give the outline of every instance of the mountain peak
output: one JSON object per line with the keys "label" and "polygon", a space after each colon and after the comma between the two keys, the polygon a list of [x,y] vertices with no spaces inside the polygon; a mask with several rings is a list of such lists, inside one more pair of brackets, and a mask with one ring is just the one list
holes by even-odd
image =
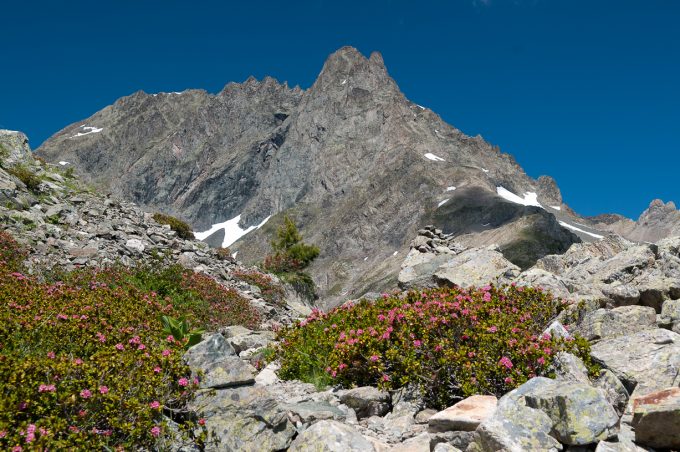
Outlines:
{"label": "mountain peak", "polygon": [[345,46],[334,52],[327,58],[319,75],[313,87],[325,90],[330,86],[337,86],[342,88],[357,87],[370,90],[386,85],[397,86],[387,73],[382,56],[379,52],[373,52],[368,59],[355,48],[350,46]]}

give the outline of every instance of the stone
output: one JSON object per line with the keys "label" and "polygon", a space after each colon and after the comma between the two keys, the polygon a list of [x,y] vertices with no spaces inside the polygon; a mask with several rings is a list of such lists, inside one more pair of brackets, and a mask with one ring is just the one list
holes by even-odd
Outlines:
{"label": "stone", "polygon": [[587,368],[581,359],[571,353],[559,352],[554,358],[553,365],[555,369],[556,379],[565,381],[582,383],[585,384],[590,384]]}
{"label": "stone", "polygon": [[680,449],[680,388],[674,387],[632,398],[633,410],[633,419],[631,425],[635,432],[635,442],[642,445],[660,449]]}
{"label": "stone", "polygon": [[440,284],[463,287],[476,286],[482,286],[490,283],[499,284],[506,282],[519,275],[520,269],[509,261],[498,251],[485,248],[483,249],[471,249],[449,258],[444,264],[440,265],[434,275],[435,280]]}
{"label": "stone", "polygon": [[593,386],[603,391],[607,400],[616,411],[619,416],[623,415],[624,412],[629,399],[629,393],[619,379],[609,369],[602,369],[597,379],[593,382]]}
{"label": "stone", "polygon": [[281,408],[297,416],[302,424],[309,424],[318,421],[332,419],[344,421],[346,417],[345,412],[325,401],[309,401],[292,404],[282,404]]}
{"label": "stone", "polygon": [[126,248],[137,253],[143,253],[146,248],[146,247],[143,242],[139,239],[129,239],[125,244]]}
{"label": "stone", "polygon": [[271,344],[275,338],[275,333],[268,331],[263,331],[261,332],[253,332],[231,336],[228,338],[228,342],[233,346],[237,353],[237,354],[250,349],[256,348],[265,347]]}
{"label": "stone", "polygon": [[426,409],[425,409],[418,412],[415,417],[415,421],[420,424],[424,424],[428,423],[430,418],[438,412],[439,411],[430,408]]}
{"label": "stone", "polygon": [[206,428],[214,433],[218,439],[220,443],[207,445],[206,450],[212,452],[231,450],[259,452],[265,450],[285,450],[291,443],[296,432],[286,413],[263,387],[245,386],[243,387],[219,390],[214,393],[209,391],[198,395],[189,407],[197,410],[200,416],[206,419]]}
{"label": "stone", "polygon": [[347,452],[351,451],[362,452],[375,452],[373,444],[364,437],[354,428],[337,421],[331,420],[323,420],[314,424],[299,434],[297,438],[293,441],[288,450],[290,452],[304,452],[308,451],[323,452]]}
{"label": "stone", "polygon": [[425,432],[418,435],[392,447],[389,451],[392,452],[430,452],[430,435]]}
{"label": "stone", "polygon": [[635,305],[640,300],[640,292],[636,287],[626,284],[620,284],[618,285],[608,285],[602,288],[602,291],[604,295],[612,300],[615,306],[622,306]]}
{"label": "stone", "polygon": [[633,334],[602,340],[592,345],[591,356],[595,361],[613,372],[616,377],[620,380],[631,395],[643,395],[666,388],[680,385],[680,376],[677,372],[680,368],[680,335],[664,329],[648,329]]}
{"label": "stone", "polygon": [[467,451],[505,451],[518,452],[539,450],[546,451],[557,451],[562,450],[562,446],[551,434],[553,426],[553,421],[548,415],[539,410],[528,407],[525,401],[525,395],[543,389],[555,386],[555,381],[541,377],[535,377],[503,396],[498,402],[496,411],[493,416],[481,423],[475,432],[479,435],[468,445]]}
{"label": "stone", "polygon": [[183,358],[189,367],[202,369],[209,364],[213,362],[218,361],[228,356],[235,356],[235,351],[233,348],[220,333],[214,333],[210,334],[204,334],[201,342],[193,346],[186,351]]}
{"label": "stone", "polygon": [[391,398],[389,393],[378,389],[374,387],[367,386],[341,391],[338,396],[342,402],[355,410],[359,419],[372,416],[382,416],[389,411],[391,404]]}
{"label": "stone", "polygon": [[238,357],[229,356],[200,367],[204,374],[200,381],[200,388],[215,388],[219,389],[236,386],[253,384],[255,381],[256,369],[251,365]]}
{"label": "stone", "polygon": [[633,442],[627,441],[622,441],[614,442],[602,441],[597,444],[594,452],[647,452],[647,450],[637,446]]}
{"label": "stone", "polygon": [[258,374],[255,378],[255,384],[263,386],[270,386],[275,384],[280,381],[276,373],[280,369],[280,365],[275,362],[271,362],[264,367]]}
{"label": "stone", "polygon": [[431,447],[441,443],[449,445],[461,450],[466,450],[470,444],[475,442],[479,436],[477,432],[457,431],[448,431],[450,432],[430,433],[431,441],[430,445]]}
{"label": "stone", "polygon": [[439,443],[434,447],[433,452],[462,452],[461,450],[447,443]]}
{"label": "stone", "polygon": [[531,392],[526,395],[527,406],[540,410],[549,416],[553,423],[552,431],[560,442],[564,444],[578,446],[592,444],[615,437],[618,432],[619,417],[602,393],[594,387],[580,383],[560,383]]}
{"label": "stone", "polygon": [[430,432],[457,431],[473,431],[478,427],[480,423],[492,416],[496,410],[497,400],[496,396],[478,395],[473,395],[444,410],[437,413],[430,418],[428,422]]}
{"label": "stone", "polygon": [[680,323],[680,299],[676,300],[668,300],[664,301],[662,306],[661,313],[661,317],[664,319],[668,319],[669,322],[674,329],[675,332],[677,332],[675,326]]}
{"label": "stone", "polygon": [[656,328],[656,312],[652,307],[638,306],[623,306],[612,309],[600,309],[589,314],[586,318],[579,326],[577,330],[582,336],[590,341],[600,339],[617,337],[646,329]]}

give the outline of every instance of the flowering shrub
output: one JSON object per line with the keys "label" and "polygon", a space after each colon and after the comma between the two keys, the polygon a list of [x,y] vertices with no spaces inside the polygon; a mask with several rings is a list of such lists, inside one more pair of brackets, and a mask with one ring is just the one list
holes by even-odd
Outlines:
{"label": "flowering shrub", "polygon": [[237,271],[233,273],[234,276],[241,280],[258,287],[261,291],[264,299],[271,303],[277,304],[281,302],[285,294],[283,289],[280,285],[275,283],[271,277],[256,270],[247,270],[245,271]]}
{"label": "flowering shrub", "polygon": [[[0,450],[125,450],[152,449],[171,435],[165,414],[177,421],[183,435],[199,443],[205,439],[205,431],[185,409],[199,383],[182,362],[183,344],[164,333],[159,316],[181,317],[185,315],[201,326],[223,321],[232,324],[245,319],[247,327],[257,320],[255,312],[237,293],[224,288],[208,277],[171,270],[155,283],[167,292],[163,294],[147,289],[142,283],[153,285],[153,276],[148,271],[119,268],[100,270],[82,270],[66,275],[62,281],[41,283],[17,271],[15,266],[8,265],[7,253],[17,245],[5,234],[0,234],[0,375]],[[179,275],[175,285],[171,284],[169,274]]]}
{"label": "flowering shrub", "polygon": [[21,270],[21,265],[27,255],[27,253],[9,234],[3,231],[0,231],[0,266],[4,265],[4,269],[12,272]]}
{"label": "flowering shrub", "polygon": [[276,352],[282,364],[280,376],[287,379],[297,378],[316,383],[320,374],[325,374],[327,381],[347,387],[355,385],[373,385],[386,389],[394,389],[410,383],[420,385],[429,405],[440,408],[448,406],[460,397],[483,393],[501,395],[537,375],[550,375],[553,355],[560,351],[571,351],[590,363],[588,342],[582,339],[568,340],[540,334],[563,307],[561,302],[538,289],[509,286],[499,287],[488,286],[480,289],[438,289],[387,296],[374,302],[363,300],[356,304],[346,304],[328,313],[316,310],[306,319],[280,332],[281,343]]}

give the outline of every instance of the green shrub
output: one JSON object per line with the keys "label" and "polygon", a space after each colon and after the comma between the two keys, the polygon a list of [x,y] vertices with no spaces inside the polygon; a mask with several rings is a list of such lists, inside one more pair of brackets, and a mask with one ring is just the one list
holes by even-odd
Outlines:
{"label": "green shrub", "polygon": [[194,239],[194,235],[192,229],[188,224],[181,220],[177,218],[167,215],[160,213],[156,213],[153,215],[153,219],[160,224],[169,225],[172,230],[176,232],[179,237],[185,239]]}
{"label": "green shrub", "polygon": [[163,332],[173,337],[176,342],[183,344],[185,350],[187,350],[193,346],[201,342],[202,338],[202,334],[206,331],[203,329],[190,329],[187,321],[184,317],[177,319],[169,316],[161,315],[161,322],[164,328]]}
{"label": "green shrub", "polygon": [[183,436],[199,444],[206,439],[206,433],[194,415],[185,408],[199,384],[181,360],[185,344],[164,332],[160,317],[192,319],[192,325],[242,324],[252,328],[257,322],[257,314],[245,299],[206,276],[172,267],[84,269],[62,275],[64,280],[41,283],[19,272],[23,252],[7,233],[0,233],[0,450],[11,450],[19,445],[24,450],[153,450],[170,437],[171,429],[163,412],[177,422]]}
{"label": "green shrub", "polygon": [[221,247],[216,249],[216,253],[219,260],[232,260],[232,253],[229,247]]}
{"label": "green shrub", "polygon": [[236,271],[232,274],[237,278],[250,284],[256,286],[261,290],[262,296],[268,302],[275,304],[281,304],[285,294],[284,289],[269,276],[258,271],[254,270],[247,270],[245,271]]}
{"label": "green shrub", "polygon": [[346,387],[372,385],[387,389],[394,389],[411,383],[420,386],[429,405],[438,408],[446,407],[459,398],[475,394],[494,394],[499,396],[537,375],[550,375],[552,358],[559,350],[571,351],[590,363],[588,342],[582,339],[568,340],[540,334],[563,307],[562,303],[538,289],[507,286],[499,288],[488,286],[480,289],[438,289],[387,296],[374,302],[363,300],[356,304],[347,304],[328,313],[316,310],[306,319],[280,332],[277,354],[282,366],[279,375],[283,378],[317,382],[324,373],[326,381]]}
{"label": "green shrub", "polygon": [[319,247],[302,243],[302,237],[294,223],[289,217],[285,215],[284,222],[277,230],[277,238],[271,241],[274,254],[266,256],[262,266],[264,270],[275,274],[293,287],[298,294],[310,301],[317,298],[315,284],[311,277],[302,271],[320,254]]}
{"label": "green shrub", "polygon": [[25,184],[28,189],[33,191],[38,189],[41,182],[40,178],[30,169],[24,165],[19,164],[6,169],[8,173],[16,177]]}

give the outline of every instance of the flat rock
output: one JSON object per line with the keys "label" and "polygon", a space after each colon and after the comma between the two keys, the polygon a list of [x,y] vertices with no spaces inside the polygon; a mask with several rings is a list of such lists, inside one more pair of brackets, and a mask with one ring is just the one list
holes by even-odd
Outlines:
{"label": "flat rock", "polygon": [[521,273],[519,267],[507,260],[500,252],[486,248],[480,249],[470,249],[450,258],[438,268],[434,275],[439,284],[461,286],[459,287],[480,286],[491,283],[500,284],[507,282]]}
{"label": "flat rock", "polygon": [[610,339],[602,340],[592,345],[591,356],[604,367],[612,371],[631,394],[634,390],[636,395],[643,395],[680,384],[680,335],[664,329],[649,329],[632,334]]}
{"label": "flat rock", "polygon": [[321,452],[346,452],[350,451],[365,452],[375,452],[373,444],[352,427],[337,421],[331,420],[324,420],[316,423],[301,433],[297,437],[290,446],[288,452],[306,452],[310,451]]}
{"label": "flat rock", "polygon": [[431,441],[430,436],[427,432],[425,432],[396,445],[389,449],[389,452],[430,452],[431,449],[430,446]]}
{"label": "flat rock", "polygon": [[235,355],[235,350],[220,333],[203,334],[203,340],[189,349],[184,355],[185,362],[192,368],[202,369],[209,364],[222,359],[226,357]]}
{"label": "flat rock", "polygon": [[582,336],[590,341],[599,339],[612,338],[651,328],[656,328],[656,312],[652,307],[640,306],[623,306],[612,309],[599,309],[589,314],[579,326],[577,330]]}
{"label": "flat rock", "polygon": [[653,392],[643,396],[633,398],[633,417],[632,426],[635,432],[635,439],[636,443],[654,448],[667,449],[680,449],[680,388],[675,387]]}
{"label": "flat rock", "polygon": [[255,383],[256,370],[253,366],[238,357],[230,356],[200,367],[205,372],[200,382],[200,388],[214,388],[218,389],[236,386],[251,384]]}
{"label": "flat rock", "polygon": [[457,431],[473,431],[478,427],[480,423],[492,416],[496,410],[497,400],[496,396],[479,395],[475,395],[467,398],[444,410],[437,413],[430,418],[428,422],[430,432]]}
{"label": "flat rock", "polygon": [[591,444],[614,437],[618,432],[619,417],[602,393],[597,389],[583,383],[560,383],[528,393],[525,398],[528,407],[539,409],[550,417],[553,422],[552,431],[560,442],[564,444],[578,446]]}

